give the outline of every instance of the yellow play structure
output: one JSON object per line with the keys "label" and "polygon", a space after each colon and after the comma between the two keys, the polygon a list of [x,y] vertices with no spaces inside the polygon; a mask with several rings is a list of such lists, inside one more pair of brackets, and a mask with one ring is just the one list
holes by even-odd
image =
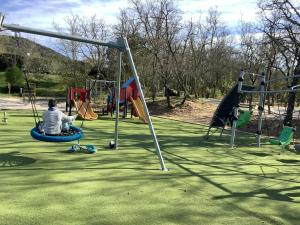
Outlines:
{"label": "yellow play structure", "polygon": [[148,123],[147,117],[145,112],[144,107],[140,98],[139,96],[135,101],[132,97],[130,97],[130,101],[132,102],[134,109],[137,114],[137,115],[141,121],[145,122],[143,123]]}
{"label": "yellow play structure", "polygon": [[73,103],[78,113],[78,117],[81,119],[88,120],[96,120],[98,118],[98,114],[95,113],[92,108],[91,105],[90,101],[87,101],[83,102],[80,100],[73,100]]}

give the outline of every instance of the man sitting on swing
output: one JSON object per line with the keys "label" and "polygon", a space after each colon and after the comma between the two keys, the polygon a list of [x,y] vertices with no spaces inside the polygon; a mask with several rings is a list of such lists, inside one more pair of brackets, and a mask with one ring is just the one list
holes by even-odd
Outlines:
{"label": "man sitting on swing", "polygon": [[68,116],[66,115],[58,109],[57,108],[57,103],[55,99],[50,99],[48,103],[48,110],[43,113],[43,123],[39,126],[39,130],[47,135],[53,136],[58,135],[62,132],[69,132],[70,128],[70,124],[77,118],[77,114],[73,116]]}

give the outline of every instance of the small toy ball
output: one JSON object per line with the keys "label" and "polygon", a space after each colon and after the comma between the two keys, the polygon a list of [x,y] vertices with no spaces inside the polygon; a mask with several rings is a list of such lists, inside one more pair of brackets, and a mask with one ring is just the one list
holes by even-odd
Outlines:
{"label": "small toy ball", "polygon": [[111,149],[115,148],[115,142],[114,141],[110,141],[109,144],[109,148]]}

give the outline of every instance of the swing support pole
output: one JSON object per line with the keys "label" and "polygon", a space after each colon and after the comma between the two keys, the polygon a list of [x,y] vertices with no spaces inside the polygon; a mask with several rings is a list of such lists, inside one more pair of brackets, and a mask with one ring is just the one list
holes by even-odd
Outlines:
{"label": "swing support pole", "polygon": [[146,115],[149,127],[155,146],[157,156],[158,156],[161,168],[162,171],[166,171],[168,170],[165,165],[164,161],[156,135],[152,122],[148,109],[145,99],[144,95],[139,78],[137,71],[135,67],[132,55],[126,38],[124,36],[122,39],[118,39],[124,44],[127,54],[128,54],[129,65],[130,63],[131,70],[135,78],[136,83],[138,90],[139,91],[142,103],[145,110]]}
{"label": "swing support pole", "polygon": [[259,105],[258,110],[258,125],[256,141],[257,141],[257,147],[260,147],[261,145],[261,137],[262,123],[264,107],[264,103],[265,87],[265,75],[266,74],[262,73],[260,85]]}
{"label": "swing support pole", "polygon": [[114,149],[116,150],[118,149],[118,145],[119,127],[119,113],[120,95],[120,84],[121,80],[122,64],[122,53],[123,52],[119,51],[118,64],[117,82],[116,99],[116,106],[115,123],[115,134],[114,145]]}
{"label": "swing support pole", "polygon": [[[231,134],[230,145],[231,149],[233,149],[235,145],[236,128],[237,124],[237,119],[239,107],[239,104],[237,104],[236,106],[235,104],[234,110],[233,121],[231,130]],[[244,73],[243,68],[240,72],[239,78],[238,81],[238,95],[240,95],[240,91],[241,91],[244,78]]]}

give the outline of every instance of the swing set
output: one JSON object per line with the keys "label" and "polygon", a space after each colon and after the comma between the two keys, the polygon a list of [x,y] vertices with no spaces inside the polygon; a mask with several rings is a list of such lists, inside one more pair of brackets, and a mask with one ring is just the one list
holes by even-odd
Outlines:
{"label": "swing set", "polygon": [[[266,95],[269,94],[283,93],[296,92],[300,91],[299,85],[293,86],[288,89],[276,90],[266,90],[265,85],[278,80],[291,79],[295,77],[300,77],[300,75],[296,75],[282,78],[278,78],[266,81],[264,73],[260,74],[254,74],[260,78],[260,87],[257,89],[249,90],[248,85],[246,90],[243,87],[244,76],[251,73],[245,73],[242,69],[239,76],[238,85],[238,94],[259,94],[258,117],[258,126],[256,134],[256,138],[257,146],[260,147],[261,145],[262,126],[263,120],[263,113],[265,118],[267,127],[268,135],[269,137],[269,131],[265,113],[264,108]],[[295,129],[289,126],[283,126],[278,138],[273,138],[269,139],[270,144],[275,145],[280,145],[284,147],[288,146],[293,140]],[[236,118],[232,123],[230,144],[231,148],[234,148],[234,144],[236,135],[236,128],[240,127],[240,125],[244,119],[238,117],[239,106],[237,105],[234,109],[234,118]],[[245,123],[251,117],[245,115]],[[278,106],[278,112],[281,119],[282,117]]]}
{"label": "swing set", "polygon": [[[131,51],[126,38],[124,37],[119,37],[116,41],[112,41],[108,42],[92,39],[90,39],[74,35],[71,35],[55,32],[37,29],[10,24],[4,24],[4,14],[0,12],[0,31],[9,30],[13,32],[19,32],[28,33],[36,35],[46,36],[51,37],[84,43],[93,44],[98,46],[102,46],[114,49],[118,51],[118,70],[116,82],[116,99],[117,101],[116,106],[115,123],[114,140],[110,143],[113,148],[118,150],[119,128],[119,112],[120,90],[120,86],[122,71],[122,57],[123,53],[126,53],[129,63],[131,71],[135,79],[138,90],[139,91],[142,104],[144,106],[146,117],[148,121],[149,130],[152,136],[156,151],[156,153],[159,159],[160,167],[162,171],[167,171],[157,138],[148,109],[137,71],[134,63]],[[31,101],[32,109],[35,121],[35,124],[38,124],[38,113],[32,98],[31,97]],[[27,76],[26,79],[28,81]]]}

